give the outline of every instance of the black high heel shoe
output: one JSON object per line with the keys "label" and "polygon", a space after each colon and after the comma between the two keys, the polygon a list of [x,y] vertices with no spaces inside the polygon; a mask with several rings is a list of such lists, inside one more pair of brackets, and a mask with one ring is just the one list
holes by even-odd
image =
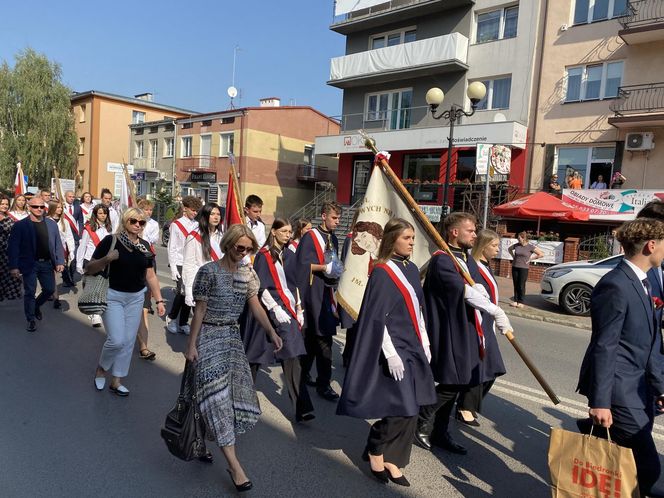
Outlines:
{"label": "black high heel shoe", "polygon": [[479,427],[480,423],[475,419],[474,420],[470,421],[465,420],[459,411],[457,411],[456,414],[455,418],[459,421],[469,426],[475,427]]}
{"label": "black high heel shoe", "polygon": [[388,472],[387,472],[389,480],[396,484],[401,486],[408,487],[410,486],[410,482],[408,481],[404,475],[402,475],[398,477],[394,477]]}
{"label": "black high heel shoe", "polygon": [[240,484],[236,484],[233,478],[231,471],[228,468],[227,471],[228,472],[235,487],[238,492],[244,492],[249,490],[252,489],[253,485],[251,481],[249,480],[244,483]]}
{"label": "black high heel shoe", "polygon": [[371,468],[371,472],[376,479],[380,482],[384,484],[388,483],[391,477],[389,473],[385,468],[381,471],[376,471],[372,469]]}

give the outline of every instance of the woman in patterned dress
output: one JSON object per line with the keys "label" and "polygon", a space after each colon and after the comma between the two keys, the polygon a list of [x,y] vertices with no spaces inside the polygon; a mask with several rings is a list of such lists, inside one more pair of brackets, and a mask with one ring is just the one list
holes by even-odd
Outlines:
{"label": "woman in patterned dress", "polygon": [[9,199],[0,193],[0,301],[21,298],[22,281],[11,276],[8,269],[8,257],[7,253],[9,234],[14,223],[13,219],[9,216]]}
{"label": "woman in patterned dress", "polygon": [[235,437],[253,427],[261,413],[249,366],[240,336],[238,320],[246,302],[256,318],[260,322],[277,351],[282,348],[282,340],[273,328],[257,296],[259,285],[258,277],[251,267],[242,263],[244,256],[257,250],[258,245],[251,231],[246,225],[232,225],[221,240],[220,247],[225,256],[219,260],[207,263],[200,268],[195,278],[192,291],[196,306],[186,354],[188,360],[196,364],[196,395],[207,430],[208,438],[219,445],[229,466],[228,471],[237,490],[244,491],[251,489],[252,485],[235,454]]}

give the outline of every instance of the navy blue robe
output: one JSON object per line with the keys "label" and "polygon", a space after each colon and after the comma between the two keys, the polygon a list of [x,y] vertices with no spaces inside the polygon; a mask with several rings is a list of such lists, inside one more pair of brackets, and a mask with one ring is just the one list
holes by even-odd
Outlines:
{"label": "navy blue robe", "polygon": [[[506,370],[499,347],[498,339],[494,330],[494,320],[493,316],[486,312],[482,312],[482,327],[485,338],[485,356],[481,364],[482,369],[481,380],[482,383],[495,380],[496,377],[504,375]],[[491,297],[491,287],[478,270],[479,277],[476,283],[481,283],[486,289]],[[493,275],[491,268],[487,266],[489,273]]]}
{"label": "navy blue robe", "polygon": [[[267,290],[275,301],[291,318],[291,322],[286,324],[279,323],[272,311],[266,311],[275,330],[283,340],[283,348],[274,354],[274,347],[268,338],[265,330],[253,316],[251,312],[247,313],[247,319],[243,328],[242,338],[249,363],[260,364],[270,364],[275,357],[279,361],[298,357],[306,353],[302,331],[299,328],[296,318],[290,314],[276,288],[275,282],[271,273],[264,253],[259,251],[254,260],[253,266],[260,280],[259,300],[263,291]],[[284,272],[287,276],[289,270],[293,271],[295,264],[295,255],[289,249],[282,252],[284,263]],[[296,288],[288,282],[288,287],[295,299],[297,299]]]}
{"label": "navy blue robe", "polygon": [[[337,409],[337,414],[366,419],[382,418],[392,416],[412,417],[418,415],[420,406],[434,404],[436,397],[431,370],[402,295],[386,271],[378,266],[373,271],[368,281],[357,323],[358,331],[355,347],[344,381],[342,393]],[[385,325],[396,350],[404,364],[405,370],[403,381],[395,381],[390,374],[382,350],[383,333]],[[405,268],[402,262],[397,264],[415,291],[421,304],[423,297],[417,266],[411,262],[407,262]]]}
{"label": "navy blue robe", "polygon": [[[355,320],[350,315],[340,304],[338,310],[338,311],[341,328],[345,329],[349,329],[355,324]],[[343,244],[341,252],[341,260],[345,265],[345,260],[352,243],[352,233],[349,233],[346,237]]]}
{"label": "navy blue robe", "polygon": [[[316,229],[332,247],[334,251],[338,252],[338,242],[336,236],[332,233],[323,231],[318,227],[312,229],[303,236],[298,246],[296,254],[297,268],[297,286],[300,292],[303,310],[305,315],[305,322],[306,332],[322,336],[331,336],[336,335],[336,329],[339,322],[332,310],[333,304],[333,296],[337,281],[326,278],[323,271],[311,272],[311,264],[323,264],[319,259],[314,244],[314,233]],[[325,246],[321,249],[325,252]]]}
{"label": "navy blue robe", "polygon": [[[474,325],[474,309],[464,301],[464,291],[465,281],[454,265],[452,258],[444,252],[433,256],[430,261],[424,285],[425,306],[432,357],[431,367],[435,381],[445,385],[462,385],[471,387],[480,384],[483,376],[479,351],[478,335]],[[482,280],[476,262],[468,257],[466,262],[472,279],[478,283]]]}

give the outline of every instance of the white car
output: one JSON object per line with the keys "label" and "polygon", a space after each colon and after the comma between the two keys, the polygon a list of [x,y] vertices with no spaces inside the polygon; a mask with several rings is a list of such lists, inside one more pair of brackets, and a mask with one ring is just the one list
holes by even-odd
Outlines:
{"label": "white car", "polygon": [[595,261],[580,261],[564,263],[552,266],[546,270],[541,281],[541,297],[547,301],[560,306],[569,314],[580,316],[588,316],[590,312],[590,298],[594,287],[601,277],[617,266],[624,256],[618,255]]}

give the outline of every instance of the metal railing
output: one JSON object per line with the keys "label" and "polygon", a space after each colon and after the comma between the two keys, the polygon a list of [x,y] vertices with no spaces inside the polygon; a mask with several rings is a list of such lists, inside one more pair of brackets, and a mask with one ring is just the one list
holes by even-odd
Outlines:
{"label": "metal railing", "polygon": [[305,218],[311,220],[320,215],[320,209],[325,202],[334,201],[336,198],[336,188],[331,182],[316,182],[314,193],[314,198],[309,202],[293,213],[289,217],[289,219],[294,220]]}
{"label": "metal railing", "polygon": [[646,26],[658,23],[664,23],[664,2],[661,0],[631,0],[628,5],[628,10],[626,15],[621,17],[619,21],[624,29],[629,29]]}
{"label": "metal railing", "polygon": [[334,17],[333,24],[341,24],[347,22],[355,21],[364,18],[369,17],[373,15],[385,13],[397,9],[420,3],[431,3],[438,0],[387,0],[383,3],[363,9],[354,11],[349,13]]}
{"label": "metal railing", "polygon": [[350,130],[357,130],[361,129],[375,131],[385,131],[432,126],[431,122],[425,119],[429,110],[429,106],[419,106],[417,107],[409,107],[380,111],[374,111],[367,113],[354,113],[331,117],[340,122],[341,126],[340,132],[346,132]]}
{"label": "metal railing", "polygon": [[664,82],[654,83],[619,87],[617,98],[610,104],[609,108],[616,116],[620,116],[631,113],[635,114],[658,113],[664,112]]}
{"label": "metal railing", "polygon": [[178,158],[177,161],[177,167],[179,171],[189,171],[199,169],[216,169],[218,157],[206,155],[199,155],[197,156],[193,156]]}
{"label": "metal railing", "polygon": [[324,180],[324,178],[327,174],[329,168],[320,166],[307,164],[300,164],[297,168],[297,179],[301,181],[307,181],[309,182],[314,181],[319,181]]}

